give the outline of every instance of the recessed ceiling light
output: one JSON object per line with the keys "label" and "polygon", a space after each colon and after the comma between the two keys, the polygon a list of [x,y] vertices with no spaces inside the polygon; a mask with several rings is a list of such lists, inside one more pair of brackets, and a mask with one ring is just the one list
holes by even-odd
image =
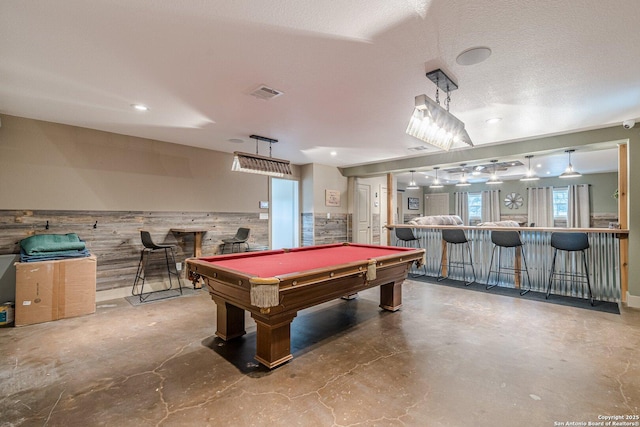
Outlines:
{"label": "recessed ceiling light", "polygon": [[232,138],[228,140],[229,142],[234,143],[241,143],[245,142],[241,139],[237,138]]}
{"label": "recessed ceiling light", "polygon": [[536,167],[540,168],[541,166],[542,168],[542,164],[537,164]]}
{"label": "recessed ceiling light", "polygon": [[493,118],[487,119],[485,122],[488,124],[495,124],[501,121],[503,119],[499,117],[495,117]]}
{"label": "recessed ceiling light", "polygon": [[135,109],[139,111],[148,111],[149,109],[146,105],[140,104],[131,104],[131,106]]}
{"label": "recessed ceiling light", "polygon": [[337,152],[335,151],[331,151],[330,154],[332,156],[336,156],[337,154]]}
{"label": "recessed ceiling light", "polygon": [[456,62],[460,65],[466,66],[470,65],[474,65],[482,62],[486,60],[490,57],[491,53],[491,49],[487,47],[474,47],[464,51],[456,57]]}

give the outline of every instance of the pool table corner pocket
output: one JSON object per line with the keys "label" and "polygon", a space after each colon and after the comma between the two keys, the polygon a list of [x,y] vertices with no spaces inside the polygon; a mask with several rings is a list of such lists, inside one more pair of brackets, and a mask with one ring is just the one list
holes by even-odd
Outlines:
{"label": "pool table corner pocket", "polygon": [[249,281],[251,286],[250,293],[250,297],[251,305],[258,307],[263,314],[269,313],[271,308],[279,305],[279,293],[280,279],[273,277],[266,278],[258,277],[252,277]]}

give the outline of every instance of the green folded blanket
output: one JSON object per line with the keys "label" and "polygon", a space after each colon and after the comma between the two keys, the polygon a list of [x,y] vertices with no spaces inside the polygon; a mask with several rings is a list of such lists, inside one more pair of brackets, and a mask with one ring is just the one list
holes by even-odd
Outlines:
{"label": "green folded blanket", "polygon": [[81,251],[85,249],[85,243],[79,239],[78,235],[73,233],[63,235],[59,234],[49,234],[35,235],[21,240],[20,244],[23,251],[28,255],[32,255],[49,252],[68,251],[72,251],[74,250]]}

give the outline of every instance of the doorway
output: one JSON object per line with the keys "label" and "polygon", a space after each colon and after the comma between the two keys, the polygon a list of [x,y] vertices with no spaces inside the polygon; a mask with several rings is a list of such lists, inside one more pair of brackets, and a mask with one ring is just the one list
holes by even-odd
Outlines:
{"label": "doorway", "polygon": [[300,214],[299,210],[298,181],[275,178],[271,178],[270,226],[271,248],[275,249],[299,247],[299,222]]}
{"label": "doorway", "polygon": [[371,185],[357,183],[356,208],[355,210],[356,214],[356,226],[355,243],[371,244],[371,209],[370,205],[371,189]]}
{"label": "doorway", "polygon": [[388,225],[388,212],[387,208],[388,200],[388,187],[381,184],[379,188],[380,200],[380,204],[379,208],[380,216],[380,245],[389,245],[388,238],[387,240],[388,235],[386,226]]}

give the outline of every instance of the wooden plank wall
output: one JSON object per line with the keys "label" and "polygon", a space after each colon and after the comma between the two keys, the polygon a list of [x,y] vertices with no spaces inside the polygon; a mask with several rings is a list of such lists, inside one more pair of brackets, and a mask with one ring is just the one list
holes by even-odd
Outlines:
{"label": "wooden plank wall", "polygon": [[[251,246],[268,246],[268,220],[261,220],[258,213],[169,212],[114,211],[56,211],[0,210],[0,254],[18,254],[20,240],[35,234],[56,234],[77,233],[86,243],[90,251],[98,257],[97,272],[97,291],[132,286],[140,254],[143,247],[140,238],[140,229],[150,230],[155,243],[177,244],[177,261],[182,262],[185,258],[193,256],[193,243],[194,237],[192,233],[174,233],[169,230],[173,227],[204,227],[212,230],[204,235],[202,245],[202,256],[214,255],[219,252],[220,239],[233,237],[238,227],[247,227],[251,229],[249,242]],[[47,220],[50,226],[46,230]]]}
{"label": "wooden plank wall", "polygon": [[347,241],[347,222],[348,218],[347,214],[343,214],[331,213],[330,218],[327,218],[327,213],[316,213],[314,216],[314,244],[319,245],[324,244],[346,242]]}
{"label": "wooden plank wall", "polygon": [[301,238],[301,246],[310,246],[314,245],[314,213],[302,213],[302,225],[301,229],[302,233]]}

